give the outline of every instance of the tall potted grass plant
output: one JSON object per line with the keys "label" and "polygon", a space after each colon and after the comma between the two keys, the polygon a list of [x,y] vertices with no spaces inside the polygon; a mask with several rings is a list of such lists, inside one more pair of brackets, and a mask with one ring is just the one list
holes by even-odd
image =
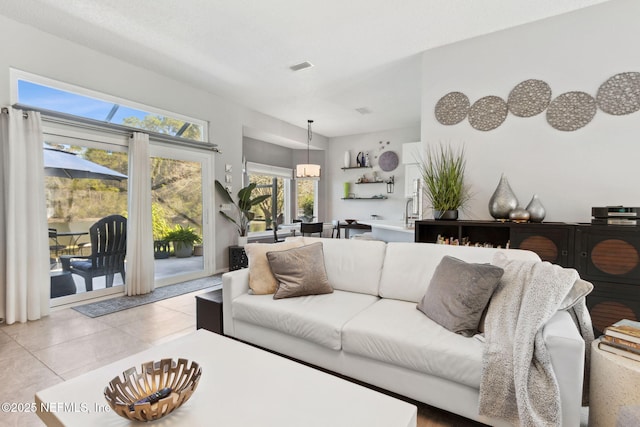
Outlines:
{"label": "tall potted grass plant", "polygon": [[419,161],[419,166],[424,186],[424,193],[433,210],[434,219],[458,219],[458,210],[463,209],[471,197],[470,191],[464,180],[466,162],[463,147],[457,150],[448,145],[441,144],[437,146],[428,146],[424,158]]}

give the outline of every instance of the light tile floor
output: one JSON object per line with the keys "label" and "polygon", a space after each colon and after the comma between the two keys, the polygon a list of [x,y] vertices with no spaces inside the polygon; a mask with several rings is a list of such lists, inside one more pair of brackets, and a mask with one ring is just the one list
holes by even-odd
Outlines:
{"label": "light tile floor", "polygon": [[[19,403],[33,403],[35,392],[148,348],[156,344],[190,333],[196,329],[196,310],[195,295],[209,291],[206,289],[96,318],[89,318],[71,309],[55,311],[41,320],[26,323],[0,326],[0,402]],[[28,413],[7,413],[3,411],[0,415],[0,426],[24,427],[33,426],[43,426],[37,415]]]}
{"label": "light tile floor", "polygon": [[[189,333],[196,329],[196,310],[195,295],[210,291],[206,289],[96,318],[89,318],[69,308],[57,311],[39,321],[0,326],[0,403],[32,403],[36,392],[153,346]],[[418,405],[418,427],[464,427],[481,426],[482,424],[424,405]],[[27,427],[44,425],[34,413],[12,413],[0,412],[0,427]],[[586,420],[581,424],[586,427]]]}

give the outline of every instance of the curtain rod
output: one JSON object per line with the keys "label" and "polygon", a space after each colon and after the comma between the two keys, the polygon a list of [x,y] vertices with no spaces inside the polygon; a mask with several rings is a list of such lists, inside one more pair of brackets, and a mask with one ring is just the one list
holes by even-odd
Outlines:
{"label": "curtain rod", "polygon": [[212,151],[216,153],[221,153],[217,144],[193,141],[188,139],[159,133],[139,128],[135,128],[123,125],[108,123],[92,119],[80,117],[44,109],[23,106],[15,103],[14,107],[21,108],[28,108],[40,112],[44,121],[61,124],[84,129],[104,131],[119,135],[132,136],[132,132],[140,132],[149,134],[150,140]]}
{"label": "curtain rod", "polygon": [[[2,107],[1,112],[4,114],[10,114],[9,108],[7,107]],[[27,112],[24,112],[23,110],[23,118],[25,118],[25,119],[29,117]]]}

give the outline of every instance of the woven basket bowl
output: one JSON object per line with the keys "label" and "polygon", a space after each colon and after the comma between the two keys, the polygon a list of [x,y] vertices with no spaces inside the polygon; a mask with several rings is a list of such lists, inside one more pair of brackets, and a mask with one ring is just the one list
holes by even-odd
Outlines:
{"label": "woven basket bowl", "polygon": [[[141,372],[137,371],[135,367],[130,368],[123,372],[123,377],[119,376],[110,381],[104,392],[105,398],[112,409],[119,415],[130,420],[151,421],[164,417],[179,407],[188,400],[196,389],[201,376],[201,369],[198,363],[192,361],[190,366],[188,360],[179,358],[176,363],[173,359],[163,359],[158,362],[147,362],[141,365]],[[168,386],[172,389],[171,394],[155,403],[144,403],[135,405],[132,411],[129,406],[139,400]]]}

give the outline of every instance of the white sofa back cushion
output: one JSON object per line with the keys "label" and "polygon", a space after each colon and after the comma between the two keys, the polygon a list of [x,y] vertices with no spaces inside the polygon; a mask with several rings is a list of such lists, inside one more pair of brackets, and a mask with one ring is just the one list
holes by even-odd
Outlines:
{"label": "white sofa back cushion", "polygon": [[417,303],[421,300],[425,293],[435,270],[444,255],[449,255],[470,263],[490,263],[497,252],[503,252],[510,259],[522,259],[541,260],[536,254],[529,251],[513,249],[500,249],[445,245],[441,245],[426,243],[407,243],[393,242],[387,244],[385,259],[380,284],[380,297],[396,299]]}
{"label": "white sofa back cushion", "polygon": [[380,279],[385,256],[386,243],[381,241],[303,237],[305,246],[318,241],[323,242],[323,247],[325,267],[329,283],[334,289],[367,294],[378,296]]}

